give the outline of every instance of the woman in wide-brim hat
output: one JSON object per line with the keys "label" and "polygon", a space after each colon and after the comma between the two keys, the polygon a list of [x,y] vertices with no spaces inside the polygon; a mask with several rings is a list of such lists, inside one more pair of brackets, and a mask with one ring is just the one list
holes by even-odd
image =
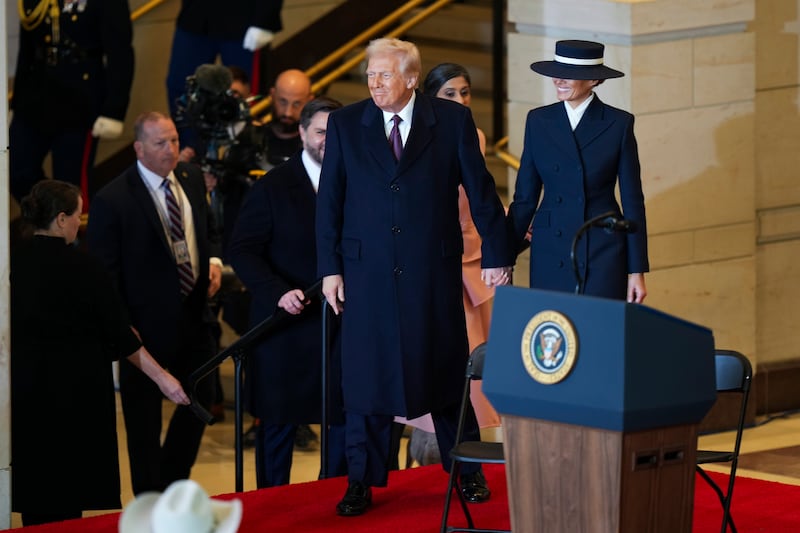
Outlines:
{"label": "woman in wide-brim hat", "polygon": [[[606,79],[622,77],[624,73],[604,65],[604,45],[591,41],[566,40],[557,42],[554,60],[531,63],[531,70],[552,78],[559,102],[531,110],[527,117],[523,151],[512,203],[508,215],[518,253],[531,245],[530,286],[534,288],[573,292],[580,281],[583,293],[640,303],[646,295],[644,273],[649,270],[644,201],[633,115],[603,103],[593,90]],[[630,223],[619,227],[634,228],[635,232],[610,232],[600,228],[591,228],[578,242],[574,272],[570,254],[573,238],[586,220],[610,211]],[[621,203],[614,195],[618,185]]]}

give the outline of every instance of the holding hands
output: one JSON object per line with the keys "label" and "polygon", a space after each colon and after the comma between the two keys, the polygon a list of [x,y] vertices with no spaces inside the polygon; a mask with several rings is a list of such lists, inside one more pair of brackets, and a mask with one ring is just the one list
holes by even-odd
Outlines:
{"label": "holding hands", "polygon": [[512,267],[507,266],[505,267],[495,267],[482,269],[481,274],[481,279],[483,280],[487,287],[496,287],[502,285],[508,285],[511,281],[511,277]]}

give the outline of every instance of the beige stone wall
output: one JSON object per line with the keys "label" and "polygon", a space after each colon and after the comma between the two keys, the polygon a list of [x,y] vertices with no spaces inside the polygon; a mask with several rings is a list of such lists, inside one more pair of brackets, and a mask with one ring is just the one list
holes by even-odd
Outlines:
{"label": "beige stone wall", "polygon": [[[555,40],[566,38],[594,40],[606,43],[606,63],[627,73],[625,78],[608,81],[596,90],[604,101],[636,114],[635,130],[639,144],[650,241],[651,273],[647,275],[648,305],[713,329],[717,347],[736,349],[764,361],[756,333],[758,272],[756,187],[756,34],[754,30],[755,0],[654,0],[646,2],[596,0],[509,0],[509,18],[515,29],[508,37],[509,89],[510,150],[521,155],[525,111],[531,107],[556,101],[550,80],[536,75],[527,67],[532,61],[552,58]],[[517,283],[527,284],[527,276],[517,276]]]}
{"label": "beige stone wall", "polygon": [[800,27],[800,3],[795,0],[759,0],[756,4],[756,17],[752,25],[756,38],[756,95],[755,102],[756,190],[755,199],[757,214],[757,284],[756,317],[759,361],[779,361],[800,356],[800,329],[797,325],[800,314],[800,202],[800,114],[798,110],[800,103],[800,46],[798,42]]}

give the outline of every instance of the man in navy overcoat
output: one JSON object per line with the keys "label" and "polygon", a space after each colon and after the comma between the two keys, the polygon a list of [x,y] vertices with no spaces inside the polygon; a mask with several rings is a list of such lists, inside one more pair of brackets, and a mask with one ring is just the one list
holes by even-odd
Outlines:
{"label": "man in navy overcoat", "polygon": [[[251,411],[260,421],[256,435],[256,474],[258,488],[289,484],[296,430],[300,424],[319,423],[321,419],[321,306],[318,296],[302,292],[317,280],[315,229],[316,192],[324,150],[327,120],[330,112],[341,107],[340,103],[325,97],[319,97],[305,105],[300,116],[300,132],[303,148],[287,161],[271,170],[254,184],[245,198],[231,238],[229,257],[237,274],[252,295],[251,326],[257,325],[280,309],[291,315],[257,345],[250,357],[246,376],[251,393]],[[344,475],[347,471],[344,456],[344,429],[341,405],[338,352],[335,343],[331,350],[329,411],[328,476]]]}
{"label": "man in navy overcoat", "polygon": [[[413,44],[393,39],[378,39],[368,46],[367,79],[372,97],[330,114],[317,208],[317,256],[325,297],[342,315],[342,382],[346,415],[349,488],[336,510],[342,516],[362,514],[371,503],[371,486],[386,485],[390,428],[395,414],[413,418],[431,411],[445,470],[449,468],[468,348],[462,298],[461,261],[463,246],[458,213],[458,185],[464,185],[475,222],[483,240],[482,255],[486,283],[493,285],[507,283],[511,255],[504,226],[504,210],[479,148],[475,124],[468,109],[454,102],[429,98],[415,91],[420,71],[419,51]],[[465,464],[461,482],[469,501],[483,501],[490,495],[480,470]],[[474,413],[470,413],[468,439],[480,439]],[[389,139],[396,140],[398,157],[394,155]]]}

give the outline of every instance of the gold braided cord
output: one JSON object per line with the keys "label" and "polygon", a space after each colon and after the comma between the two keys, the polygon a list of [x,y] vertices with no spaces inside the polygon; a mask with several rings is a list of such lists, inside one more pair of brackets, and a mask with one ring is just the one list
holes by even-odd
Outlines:
{"label": "gold braided cord", "polygon": [[28,32],[38,27],[49,14],[53,20],[57,21],[60,13],[59,9],[58,0],[42,0],[31,10],[30,14],[26,14],[24,6],[24,0],[18,0],[18,11],[22,27]]}

